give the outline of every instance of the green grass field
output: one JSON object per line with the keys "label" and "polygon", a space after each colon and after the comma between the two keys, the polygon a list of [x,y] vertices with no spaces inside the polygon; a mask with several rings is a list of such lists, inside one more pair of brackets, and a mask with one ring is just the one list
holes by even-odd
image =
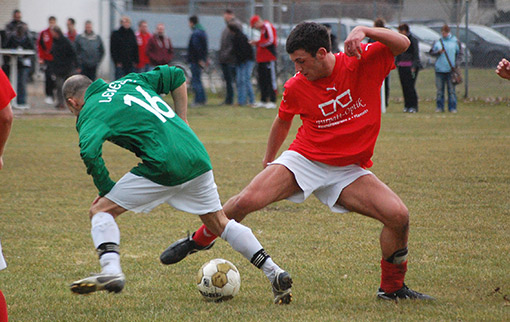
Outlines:
{"label": "green grass field", "polygon": [[[11,321],[379,321],[383,320],[434,321],[499,321],[510,320],[510,117],[510,107],[503,105],[483,105],[479,103],[460,103],[458,114],[435,114],[432,102],[422,102],[419,114],[401,114],[402,105],[393,102],[382,120],[382,129],[375,152],[373,172],[401,196],[411,212],[409,271],[405,282],[412,288],[437,297],[435,302],[401,302],[397,304],[379,301],[375,297],[380,275],[378,237],[382,224],[356,214],[333,214],[312,196],[303,205],[282,201],[247,217],[244,223],[251,228],[275,261],[292,274],[294,301],[290,306],[274,306],[270,285],[263,274],[221,240],[209,251],[193,255],[177,265],[165,266],[159,263],[159,254],[173,241],[200,226],[199,218],[162,205],[150,214],[126,213],[120,217],[122,263],[127,279],[126,289],[120,294],[99,293],[86,296],[72,295],[68,287],[71,282],[98,270],[99,266],[90,236],[88,209],[97,192],[80,159],[73,117],[33,117],[16,119],[4,159],[5,167],[0,173],[0,233],[8,268],[0,273],[0,289],[6,294]],[[189,122],[210,152],[222,201],[240,191],[260,169],[269,129],[276,112],[272,110],[210,106],[189,111]],[[196,272],[205,261],[218,257],[226,258],[238,266],[242,279],[241,291],[233,301],[218,304],[204,302],[195,287]],[[113,179],[117,179],[137,163],[137,158],[109,143],[103,149]],[[300,122],[297,118],[285,146],[289,144]]]}

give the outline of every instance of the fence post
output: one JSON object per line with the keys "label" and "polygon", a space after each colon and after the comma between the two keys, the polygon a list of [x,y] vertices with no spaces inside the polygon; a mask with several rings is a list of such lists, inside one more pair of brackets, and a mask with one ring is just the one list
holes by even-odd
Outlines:
{"label": "fence post", "polygon": [[[469,0],[466,0],[466,6],[465,20],[466,38],[465,40],[466,50],[468,50],[469,33],[468,30],[469,22],[468,24],[469,16]],[[469,87],[468,85],[469,81],[468,77],[469,71],[469,65],[467,61],[466,60],[465,67],[465,83],[464,81],[465,87],[465,93],[464,98],[468,98],[468,93]],[[465,61],[467,58],[467,53],[465,56]]]}

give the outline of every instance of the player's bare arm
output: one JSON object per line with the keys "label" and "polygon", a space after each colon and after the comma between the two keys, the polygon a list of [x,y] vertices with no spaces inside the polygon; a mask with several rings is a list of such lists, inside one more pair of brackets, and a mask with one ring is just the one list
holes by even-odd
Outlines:
{"label": "player's bare arm", "polygon": [[344,44],[346,56],[354,56],[360,59],[362,50],[361,47],[361,42],[366,36],[385,45],[389,48],[394,56],[396,56],[404,52],[409,47],[410,43],[409,39],[403,35],[385,28],[377,28],[373,27],[357,26],[351,32],[348,36]]}
{"label": "player's bare arm", "polygon": [[4,150],[11,128],[13,120],[13,115],[10,103],[6,107],[1,110],[0,111],[0,170],[2,169],[3,165],[3,156]]}
{"label": "player's bare arm", "polygon": [[267,148],[266,149],[266,153],[263,162],[264,169],[267,165],[267,164],[273,161],[280,148],[287,136],[293,121],[286,121],[282,119],[277,115],[273,123],[268,140]]}
{"label": "player's bare arm", "polygon": [[183,120],[187,123],[188,123],[187,118],[187,89],[185,81],[184,83],[173,91],[171,93],[172,97],[174,101],[174,106],[176,114]]}

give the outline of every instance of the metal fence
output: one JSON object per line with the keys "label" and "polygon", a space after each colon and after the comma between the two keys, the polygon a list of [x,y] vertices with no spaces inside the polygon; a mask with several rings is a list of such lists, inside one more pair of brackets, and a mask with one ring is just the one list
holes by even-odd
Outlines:
{"label": "metal fence", "polygon": [[[387,26],[395,28],[399,23],[406,22],[418,33],[419,25],[428,25],[427,30],[438,33],[436,38],[439,39],[440,28],[447,21],[452,28],[452,32],[463,44],[467,63],[462,67],[469,70],[464,72],[464,84],[457,86],[458,97],[482,98],[491,101],[510,96],[510,91],[500,90],[504,83],[493,73],[497,63],[502,57],[510,57],[510,40],[488,27],[494,21],[488,11],[480,11],[480,7],[466,6],[470,2],[441,0],[427,1],[362,1],[343,3],[339,1],[304,1],[300,2],[289,0],[238,0],[224,1],[202,0],[190,0],[188,5],[174,6],[165,5],[137,6],[133,1],[127,1],[123,14],[131,15],[134,23],[141,19],[148,20],[151,30],[157,22],[165,22],[167,31],[177,48],[186,47],[189,34],[186,18],[192,14],[197,15],[207,30],[214,64],[215,52],[219,47],[220,35],[225,26],[222,17],[226,8],[231,9],[241,21],[247,24],[252,14],[258,14],[271,21],[275,24],[279,36],[278,71],[280,85],[293,74],[293,66],[288,60],[284,46],[286,38],[292,27],[301,21],[322,19],[333,27],[333,31],[341,44],[351,29],[357,24],[371,25],[374,19],[381,17],[387,21]],[[419,73],[417,84],[420,99],[435,100],[434,58],[427,54],[434,40],[429,34],[427,39],[420,39],[421,56],[425,69]],[[214,89],[222,89],[221,75],[213,63],[209,77]],[[391,76],[392,92],[391,97],[397,99],[402,96],[397,72],[393,71]],[[470,17],[468,29],[465,26],[465,17]],[[272,3],[272,9],[266,6]],[[456,3],[455,7],[448,3]]]}

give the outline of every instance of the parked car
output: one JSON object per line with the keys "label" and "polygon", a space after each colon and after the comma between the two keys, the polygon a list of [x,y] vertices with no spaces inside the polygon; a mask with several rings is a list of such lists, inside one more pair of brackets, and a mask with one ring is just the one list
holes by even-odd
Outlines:
{"label": "parked car", "polygon": [[[471,24],[466,32],[465,26],[459,26],[457,33],[457,26],[450,26],[452,34],[457,36],[460,41],[465,42],[472,55],[472,62],[473,66],[481,67],[494,68],[502,58],[510,56],[510,40],[502,34],[486,26]],[[431,25],[430,28],[440,33],[442,25]]]}
{"label": "parked car", "polygon": [[[440,34],[432,29],[424,25],[418,24],[409,24],[410,30],[413,35],[420,41],[420,47],[422,42],[429,45],[429,50],[433,46],[434,42],[442,38]],[[461,42],[461,46],[463,54],[460,61],[463,65],[467,62],[468,64],[471,63],[471,54],[469,50],[465,44]],[[421,63],[425,65],[434,65],[436,58],[430,55],[425,56],[429,60]]]}
{"label": "parked car", "polygon": [[496,24],[491,26],[491,28],[499,32],[505,36],[506,37],[510,39],[510,24],[508,23],[504,24]]}

